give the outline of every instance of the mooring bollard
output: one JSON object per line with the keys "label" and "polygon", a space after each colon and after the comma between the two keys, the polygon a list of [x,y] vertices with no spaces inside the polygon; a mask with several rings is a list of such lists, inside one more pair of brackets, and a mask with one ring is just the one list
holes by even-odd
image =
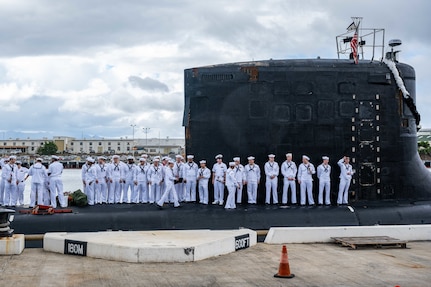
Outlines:
{"label": "mooring bollard", "polygon": [[10,209],[8,209],[0,208],[0,238],[5,237],[12,237],[14,233],[14,230],[10,228],[10,224],[13,220],[15,211]]}

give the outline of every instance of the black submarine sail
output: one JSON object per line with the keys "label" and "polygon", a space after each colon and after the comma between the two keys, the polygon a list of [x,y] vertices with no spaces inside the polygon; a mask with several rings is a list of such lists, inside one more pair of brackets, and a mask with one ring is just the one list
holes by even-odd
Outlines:
{"label": "black submarine sail", "polygon": [[[332,178],[332,203],[338,191],[338,180],[339,170],[335,162],[347,153],[356,171],[350,189],[351,193],[350,200],[359,201],[407,200],[411,201],[431,199],[431,175],[422,164],[417,151],[417,133],[420,123],[420,116],[415,105],[415,71],[413,67],[397,61],[397,52],[392,49],[402,43],[398,40],[390,41],[391,51],[384,55],[384,29],[372,29],[360,28],[360,18],[353,18],[354,22],[345,33],[337,37],[338,59],[305,59],[269,60],[213,65],[185,70],[185,106],[183,123],[186,137],[186,151],[211,163],[217,153],[222,153],[227,161],[238,155],[245,162],[246,156],[255,155],[257,164],[263,167],[269,153],[274,153],[279,164],[285,160],[285,154],[292,151],[295,162],[300,163],[302,153],[309,155],[313,163],[320,164],[322,154],[329,156],[333,167]],[[372,59],[364,59],[364,49],[372,50]],[[375,52],[380,48],[382,52],[381,60],[374,60]],[[260,184],[260,196],[264,190],[264,174]],[[350,59],[339,59],[342,54],[350,54]],[[372,45],[366,44],[370,37]],[[377,39],[381,39],[381,44],[377,44]]]}

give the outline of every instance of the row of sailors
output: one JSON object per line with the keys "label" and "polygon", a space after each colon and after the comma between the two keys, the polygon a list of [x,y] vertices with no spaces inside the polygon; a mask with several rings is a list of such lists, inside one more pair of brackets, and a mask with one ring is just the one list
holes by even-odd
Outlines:
{"label": "row of sailors", "polygon": [[[239,157],[235,157],[229,164],[229,169],[223,162],[223,156],[220,154],[215,157],[217,162],[213,165],[212,172],[207,168],[205,159],[199,162],[200,167],[195,163],[193,155],[188,155],[185,164],[181,155],[177,155],[175,161],[168,158],[155,157],[152,164],[147,163],[147,156],[143,155],[139,160],[139,164],[135,166],[133,157],[128,157],[128,163],[121,162],[118,155],[113,155],[111,163],[106,163],[106,157],[99,157],[97,165],[94,158],[89,157],[82,168],[82,179],[89,206],[98,203],[157,203],[160,207],[166,202],[171,201],[177,207],[181,201],[196,202],[196,187],[198,187],[200,203],[208,205],[208,184],[211,177],[214,188],[214,204],[224,205],[224,187],[228,188],[228,196],[225,208],[235,208],[235,196],[237,203],[242,203],[242,186],[247,185],[248,204],[257,204],[257,190],[261,177],[260,167],[256,164],[253,156],[248,157],[248,162],[246,166],[241,165]],[[0,198],[0,204],[13,206],[18,202],[23,202],[23,182],[32,175],[32,182],[30,206],[34,206],[36,202],[57,206],[56,198],[57,194],[61,206],[66,206],[61,179],[63,167],[57,156],[52,156],[52,161],[47,170],[42,164],[42,159],[38,158],[28,171],[19,164],[15,164],[16,157],[10,157],[8,162],[3,160],[2,184]],[[309,157],[304,155],[298,169],[292,158],[292,154],[288,153],[280,168],[284,179],[283,186],[282,204],[287,204],[289,188],[291,193],[291,203],[296,205],[296,181],[300,184],[301,205],[305,205],[307,198],[310,205],[315,205],[312,193],[313,177],[316,172],[314,165],[309,162]],[[265,203],[270,204],[272,195],[274,205],[278,203],[277,185],[280,169],[274,155],[270,154],[264,168],[266,179],[266,192]],[[330,206],[330,177],[331,169],[328,156],[323,156],[323,162],[317,167],[317,176],[319,180],[319,188],[318,203],[323,205],[323,196],[325,192],[325,204]],[[354,172],[347,156],[337,161],[341,169],[339,194],[337,204],[347,204],[350,181]],[[24,178],[18,174],[28,174]],[[129,200],[129,188],[131,195]]]}

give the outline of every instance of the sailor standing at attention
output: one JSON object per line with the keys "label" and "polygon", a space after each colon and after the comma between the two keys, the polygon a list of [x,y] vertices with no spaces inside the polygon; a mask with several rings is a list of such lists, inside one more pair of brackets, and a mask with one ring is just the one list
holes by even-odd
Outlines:
{"label": "sailor standing at attention", "polygon": [[300,184],[301,202],[301,206],[304,206],[306,203],[306,193],[308,197],[308,204],[310,205],[314,205],[315,203],[313,197],[313,180],[312,175],[316,173],[315,168],[313,164],[309,162],[310,158],[308,156],[304,155],[302,157],[302,163],[299,165],[298,170],[298,183]]}
{"label": "sailor standing at attention", "polygon": [[50,164],[48,168],[48,174],[50,193],[50,201],[53,208],[57,208],[57,201],[56,197],[58,196],[58,199],[61,207],[66,207],[68,202],[65,202],[65,198],[63,192],[63,183],[61,177],[63,170],[63,164],[59,162],[59,157],[55,155],[52,155]]}
{"label": "sailor standing at attention", "polygon": [[[122,203],[130,203],[129,198],[134,198],[135,194],[135,184],[134,179],[136,172],[136,166],[134,163],[134,157],[132,156],[128,156],[127,159],[128,163],[127,161],[125,172],[125,182],[123,186],[122,201]],[[130,191],[130,197],[129,196],[129,189]]]}
{"label": "sailor standing at attention", "polygon": [[270,204],[271,194],[271,190],[272,192],[273,204],[278,204],[278,200],[277,187],[278,183],[279,167],[278,163],[274,161],[275,157],[274,153],[269,155],[268,156],[268,161],[265,163],[264,168],[266,176],[266,197],[265,202],[266,204]]}
{"label": "sailor standing at attention", "polygon": [[148,163],[146,162],[146,158],[142,157],[139,160],[139,164],[135,170],[135,177],[137,185],[136,188],[136,197],[131,199],[133,203],[148,203],[149,198],[148,187],[148,178],[147,180],[148,171],[150,167]]}
{"label": "sailor standing at attention", "polygon": [[344,204],[348,204],[348,193],[352,177],[352,176],[355,172],[353,169],[352,165],[350,165],[350,158],[347,156],[345,156],[337,162],[339,166],[341,171],[340,174],[340,181],[338,197],[337,202],[338,205]]}
{"label": "sailor standing at attention", "polygon": [[235,166],[234,171],[235,169],[235,175],[236,181],[238,184],[236,190],[236,194],[237,198],[236,200],[237,204],[241,204],[242,203],[242,199],[243,187],[245,180],[245,174],[244,167],[240,162],[240,157],[234,157],[233,160],[235,162]]}
{"label": "sailor standing at attention", "polygon": [[0,159],[0,166],[2,170],[2,173],[0,181],[0,206],[4,205],[4,196],[6,181],[6,173],[4,172],[4,168],[7,163],[8,165],[9,159],[9,157],[4,158]]}
{"label": "sailor standing at attention", "polygon": [[331,204],[330,201],[330,195],[331,177],[330,179],[331,173],[331,167],[329,164],[329,157],[325,156],[322,157],[323,162],[317,168],[317,176],[319,179],[319,188],[318,203],[319,205],[323,205],[323,194],[325,190],[325,205],[329,206]]}
{"label": "sailor standing at attention", "polygon": [[174,168],[173,167],[175,178],[176,178],[175,185],[174,185],[176,190],[179,201],[179,202],[183,202],[185,199],[185,188],[183,183],[184,177],[184,168],[183,157],[180,155],[176,155],[175,159]]}
{"label": "sailor standing at attention", "polygon": [[180,206],[177,195],[175,190],[174,185],[175,178],[173,169],[174,165],[174,161],[170,159],[165,169],[164,176],[164,180],[165,186],[163,194],[157,204],[161,209],[168,198],[170,196],[174,197],[173,198],[174,206],[176,208]]}
{"label": "sailor standing at attention", "polygon": [[111,204],[115,203],[119,203],[121,198],[122,185],[125,178],[125,170],[124,163],[120,161],[120,157],[117,155],[112,155],[112,161],[109,165],[107,171],[109,180],[108,199],[108,203]]}
{"label": "sailor standing at attention", "polygon": [[222,161],[223,157],[223,155],[219,154],[215,157],[216,161],[217,162],[213,165],[212,172],[212,183],[214,187],[214,202],[211,204],[216,204],[223,205],[224,201],[224,192],[225,182],[227,167]]}
{"label": "sailor standing at attention", "polygon": [[257,202],[257,192],[258,184],[260,183],[261,173],[259,166],[255,163],[255,157],[251,156],[250,156],[246,159],[248,159],[248,164],[244,167],[245,171],[246,180],[245,181],[246,186],[247,184],[248,203],[251,204],[256,204]]}
{"label": "sailor standing at attention", "polygon": [[31,183],[30,203],[29,207],[31,208],[35,207],[36,203],[36,197],[37,199],[37,205],[43,205],[43,200],[45,185],[45,180],[47,177],[47,170],[43,164],[41,158],[37,158],[35,163],[31,166],[25,179],[25,180],[30,176],[32,176]]}
{"label": "sailor standing at attention", "polygon": [[151,203],[158,202],[161,197],[161,185],[163,181],[163,176],[164,176],[162,168],[160,164],[160,157],[157,156],[153,158],[153,163],[150,167],[148,173],[148,181],[150,186],[149,195],[149,202]]}
{"label": "sailor standing at attention", "polygon": [[199,199],[200,199],[199,203],[207,205],[208,203],[208,183],[211,176],[211,172],[206,166],[206,160],[202,160],[198,163],[200,163],[200,168],[199,168],[197,177],[199,194]]}
{"label": "sailor standing at attention", "polygon": [[102,156],[98,156],[98,163],[95,165],[97,177],[96,181],[95,192],[95,204],[98,204],[107,203],[107,199],[108,183],[109,182],[107,172],[108,167],[106,164],[106,157]]}
{"label": "sailor standing at attention", "polygon": [[85,169],[83,177],[83,182],[85,189],[85,194],[87,195],[88,201],[88,205],[92,206],[93,204],[94,206],[95,188],[95,183],[97,178],[97,174],[96,169],[94,165],[95,161],[96,160],[90,157],[87,157],[86,161],[87,161],[86,165],[87,165],[86,169]]}
{"label": "sailor standing at attention", "polygon": [[10,156],[9,158],[9,162],[4,167],[3,174],[4,172],[6,176],[4,203],[5,206],[9,206],[13,207],[16,205],[17,199],[17,186],[18,182],[17,180],[18,168],[16,164],[15,165],[16,160],[16,156]]}
{"label": "sailor standing at attention", "polygon": [[236,191],[239,187],[239,185],[236,178],[235,171],[235,162],[230,162],[229,165],[229,169],[227,169],[226,176],[226,186],[228,190],[228,196],[226,200],[225,210],[226,209],[234,209],[236,208],[235,201],[235,195]]}
{"label": "sailor standing at attention", "polygon": [[183,167],[184,172],[185,192],[185,201],[188,202],[196,202],[196,186],[197,182],[198,166],[193,160],[194,159],[194,155],[187,155],[187,163],[184,164],[184,169]]}
{"label": "sailor standing at attention", "polygon": [[28,171],[28,169],[27,168],[22,166],[22,162],[20,161],[16,161],[17,167],[18,167],[17,180],[18,181],[17,190],[18,195],[17,198],[17,205],[20,206],[24,204],[24,195],[25,183],[24,183],[26,175],[27,175]]}
{"label": "sailor standing at attention", "polygon": [[283,162],[281,166],[281,172],[283,176],[283,189],[282,202],[283,204],[287,204],[288,200],[288,194],[289,188],[290,186],[291,194],[291,204],[295,204],[297,203],[296,194],[296,182],[297,168],[296,163],[292,161],[293,155],[292,157],[292,153],[287,153],[286,156],[286,161]]}

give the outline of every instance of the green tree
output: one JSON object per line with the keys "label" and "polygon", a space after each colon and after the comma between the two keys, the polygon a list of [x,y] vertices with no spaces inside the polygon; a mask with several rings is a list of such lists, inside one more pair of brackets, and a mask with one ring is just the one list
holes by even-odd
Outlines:
{"label": "green tree", "polygon": [[45,142],[43,146],[39,147],[37,153],[43,155],[53,155],[57,153],[58,148],[54,142],[50,141],[51,142]]}
{"label": "green tree", "polygon": [[425,154],[429,155],[431,152],[431,147],[429,142],[427,141],[422,141],[418,142],[418,148],[419,154]]}

